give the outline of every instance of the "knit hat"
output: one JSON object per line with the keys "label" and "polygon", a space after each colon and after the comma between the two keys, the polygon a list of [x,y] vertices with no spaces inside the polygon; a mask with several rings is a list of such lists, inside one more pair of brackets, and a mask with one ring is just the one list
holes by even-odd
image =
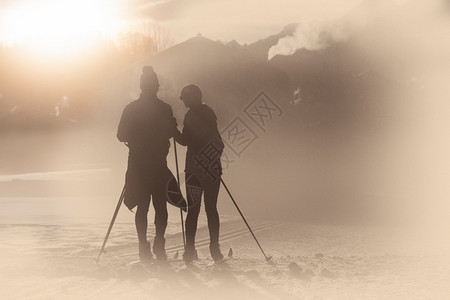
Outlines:
{"label": "knit hat", "polygon": [[145,89],[148,87],[152,87],[152,88],[156,87],[156,91],[159,87],[159,81],[157,75],[154,71],[152,66],[144,66],[140,81],[140,83],[141,89]]}

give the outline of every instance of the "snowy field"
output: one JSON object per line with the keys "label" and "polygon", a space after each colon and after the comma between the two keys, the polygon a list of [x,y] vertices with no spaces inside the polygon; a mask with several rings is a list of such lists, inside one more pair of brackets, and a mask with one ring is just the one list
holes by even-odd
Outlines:
{"label": "snowy field", "polygon": [[[105,219],[87,217],[82,220],[58,217],[61,212],[56,209],[53,214],[43,215],[33,205],[35,199],[23,199],[12,202],[7,199],[1,199],[2,207],[10,209],[1,211],[0,238],[0,299],[241,299],[448,299],[450,295],[450,261],[443,255],[409,243],[403,232],[376,228],[341,226],[307,225],[250,219],[249,221],[267,254],[273,256],[273,264],[267,264],[240,218],[222,216],[221,237],[222,249],[225,255],[233,248],[233,257],[221,264],[213,264],[208,251],[208,236],[203,213],[197,238],[200,260],[189,266],[185,266],[181,259],[182,241],[176,211],[169,211],[172,217],[169,221],[166,246],[170,260],[167,264],[143,267],[138,264],[136,235],[131,213],[123,209],[109,239],[107,252],[96,265],[95,260],[107,229],[110,214],[105,214]],[[148,235],[153,236],[154,228],[151,223]],[[179,259],[173,259],[178,250]],[[150,211],[150,221],[154,217]]]}

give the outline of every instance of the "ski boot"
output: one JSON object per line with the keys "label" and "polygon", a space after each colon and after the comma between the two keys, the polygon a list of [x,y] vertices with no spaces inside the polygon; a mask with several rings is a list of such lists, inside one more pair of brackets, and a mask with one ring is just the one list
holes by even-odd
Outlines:
{"label": "ski boot", "polygon": [[194,260],[198,260],[198,255],[197,251],[194,246],[186,246],[186,247],[185,251],[183,255],[183,259],[186,265],[187,264],[188,264],[194,261]]}
{"label": "ski boot", "polygon": [[220,250],[220,245],[217,243],[210,243],[209,250],[210,248],[210,253],[212,258],[215,262],[223,260],[224,257]]}
{"label": "ski boot", "polygon": [[155,254],[157,261],[161,262],[166,261],[167,261],[167,256],[165,250],[165,238],[155,237],[153,247],[153,253]]}
{"label": "ski boot", "polygon": [[139,242],[139,254],[140,262],[144,264],[148,264],[152,262],[153,261],[153,257],[150,246],[150,242],[146,241],[148,242]]}

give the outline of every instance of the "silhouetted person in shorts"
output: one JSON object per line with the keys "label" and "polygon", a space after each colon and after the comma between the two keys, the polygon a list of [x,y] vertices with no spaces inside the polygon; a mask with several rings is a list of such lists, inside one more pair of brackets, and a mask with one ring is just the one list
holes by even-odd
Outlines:
{"label": "silhouetted person in shorts", "polygon": [[128,167],[126,175],[126,186],[124,203],[130,210],[137,206],[135,221],[139,242],[139,255],[141,262],[149,262],[153,260],[150,244],[147,240],[147,217],[151,197],[155,211],[155,220],[156,234],[153,245],[153,252],[159,262],[167,259],[165,251],[165,241],[164,237],[168,217],[166,199],[167,174],[168,170],[166,158],[170,147],[169,139],[173,136],[176,125],[171,106],[158,98],[159,82],[156,74],[151,66],[145,66],[140,81],[141,94],[138,100],[132,102],[125,107],[118,128],[117,136],[120,141],[126,143],[129,148]]}
{"label": "silhouetted person in shorts", "polygon": [[216,261],[223,259],[219,244],[219,217],[217,209],[217,202],[222,170],[220,158],[222,154],[224,146],[217,128],[217,118],[213,110],[207,105],[202,102],[202,93],[199,87],[195,85],[189,85],[183,88],[180,97],[184,104],[189,110],[186,114],[184,119],[182,132],[175,135],[176,141],[183,145],[187,146],[186,163],[185,173],[186,179],[186,190],[188,205],[188,211],[185,224],[186,226],[186,247],[183,256],[185,262],[189,263],[198,258],[195,246],[195,238],[199,213],[201,205],[201,197],[204,193],[204,201],[210,237],[210,251],[212,258]]}

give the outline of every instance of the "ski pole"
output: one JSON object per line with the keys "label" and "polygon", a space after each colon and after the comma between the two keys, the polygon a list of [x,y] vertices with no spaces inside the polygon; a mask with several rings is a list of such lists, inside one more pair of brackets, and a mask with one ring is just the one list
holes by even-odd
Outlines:
{"label": "ski pole", "polygon": [[225,188],[233,203],[237,209],[239,213],[249,230],[251,234],[256,242],[258,246],[265,258],[268,263],[271,260],[272,256],[267,256],[261,246],[251,228],[245,218],[243,214],[237,204],[228,188],[222,178],[220,179],[222,184]]}
{"label": "ski pole", "polygon": [[[180,189],[180,182],[179,173],[178,160],[176,142],[174,137],[173,139],[174,147],[175,161],[176,165],[177,181],[179,189]],[[183,212],[181,208],[180,209],[180,216],[182,229],[182,233],[183,243],[184,249],[186,249],[185,232],[183,216]],[[180,191],[181,193],[181,190]]]}
{"label": "ski pole", "polygon": [[121,205],[123,201],[125,192],[125,186],[124,186],[118,202],[114,213],[112,218],[106,235],[104,239],[103,244],[97,258],[96,263],[98,263],[101,255],[101,254],[106,251],[104,250],[106,243],[108,239],[114,223],[119,211]]}

